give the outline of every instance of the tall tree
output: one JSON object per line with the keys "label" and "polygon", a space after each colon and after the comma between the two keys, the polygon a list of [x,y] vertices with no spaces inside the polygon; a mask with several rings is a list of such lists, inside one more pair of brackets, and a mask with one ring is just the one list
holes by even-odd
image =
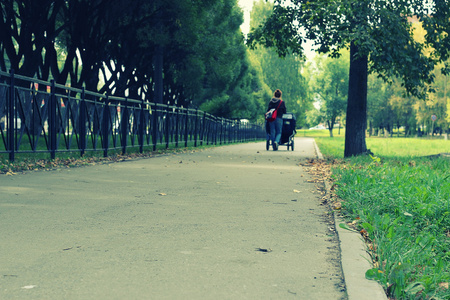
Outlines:
{"label": "tall tree", "polygon": [[394,121],[394,113],[392,108],[389,103],[389,98],[393,95],[393,91],[388,84],[374,74],[370,74],[368,80],[368,93],[367,118],[369,126],[369,134],[377,134],[379,135],[384,132],[386,137],[392,130],[392,125]]}
{"label": "tall tree", "polygon": [[6,62],[5,57],[8,57],[9,69],[14,69],[16,73],[32,77],[36,76],[40,79],[47,80],[49,72],[45,65],[48,64],[48,53],[46,58],[44,49],[52,45],[57,35],[61,29],[57,28],[56,19],[64,3],[63,1],[48,0],[38,1],[26,0],[22,1],[8,0],[0,0],[0,69],[6,71]]}
{"label": "tall tree", "polygon": [[412,134],[416,133],[417,122],[414,109],[414,105],[416,101],[422,101],[404,93],[400,83],[396,80],[393,85],[390,87],[392,94],[389,99],[389,105],[392,109],[395,116],[394,118],[399,135],[400,129],[403,125],[405,132],[405,137]]}
{"label": "tall tree", "polygon": [[206,0],[193,3],[189,1],[161,0],[153,1],[137,0],[131,2],[125,0],[127,7],[122,9],[122,13],[116,19],[116,23],[120,25],[106,45],[107,57],[102,67],[102,73],[105,84],[101,91],[114,89],[116,95],[128,95],[129,97],[154,99],[154,71],[155,57],[159,52],[162,58],[164,77],[164,102],[173,104],[175,98],[178,105],[185,105],[186,94],[191,94],[199,88],[198,82],[202,82],[204,64],[197,56],[200,41],[205,29],[206,13],[212,8],[213,2]]}
{"label": "tall tree", "polygon": [[344,114],[346,105],[346,100],[348,96],[348,72],[349,62],[347,57],[343,57],[336,59],[324,56],[316,56],[316,63],[315,70],[311,83],[314,95],[317,100],[320,101],[320,114],[323,122],[327,123],[330,134],[332,138],[334,125],[338,117],[342,116]]}
{"label": "tall tree", "polygon": [[[348,0],[329,1],[325,0],[275,0],[274,12],[262,27],[253,29],[249,42],[253,45],[258,42],[269,47],[276,47],[280,55],[284,55],[290,50],[303,54],[302,44],[306,39],[313,40],[319,52],[338,56],[341,48],[350,48],[349,92],[348,90],[346,136],[344,157],[366,153],[365,133],[367,124],[367,84],[369,68],[388,80],[393,76],[402,78],[404,86],[408,92],[415,96],[424,97],[427,90],[426,84],[431,83],[433,79],[432,71],[435,64],[442,58],[448,57],[450,51],[442,45],[449,44],[448,29],[448,1],[425,1],[419,0],[405,1],[401,0],[381,1],[362,0],[358,1]],[[414,41],[411,20],[415,18],[432,25],[426,26],[428,33],[441,38],[438,45],[434,45],[437,50],[433,56],[425,56],[424,51],[425,44]],[[431,43],[436,39],[428,38],[425,43]]]}
{"label": "tall tree", "polygon": [[[38,1],[0,0],[0,70],[15,69],[16,73],[45,80],[54,79],[61,84],[69,83],[73,87],[85,87],[89,90],[112,95],[154,101],[155,90],[161,91],[163,102],[183,106],[191,103],[197,107],[208,101],[205,107],[224,117],[249,118],[256,119],[261,112],[260,98],[253,97],[255,92],[259,94],[262,89],[259,77],[249,61],[243,35],[240,29],[244,17],[235,0],[137,0],[133,1],[119,0],[46,0]],[[155,85],[155,78],[164,78],[163,84]],[[103,84],[98,81],[101,75]]]}
{"label": "tall tree", "polygon": [[434,123],[434,127],[439,129],[439,133],[450,129],[450,123],[447,119],[447,110],[450,109],[448,106],[449,93],[448,88],[448,76],[443,72],[439,70],[435,70],[435,81],[432,87],[436,92],[432,95],[430,95],[430,100],[432,100],[432,104],[433,110],[432,114],[436,115],[437,119]]}

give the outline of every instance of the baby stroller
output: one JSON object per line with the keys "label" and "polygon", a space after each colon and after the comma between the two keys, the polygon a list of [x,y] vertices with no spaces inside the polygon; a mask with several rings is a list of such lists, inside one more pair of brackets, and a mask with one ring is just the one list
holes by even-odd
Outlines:
{"label": "baby stroller", "polygon": [[[279,146],[287,146],[287,151],[291,146],[291,150],[294,151],[294,139],[296,132],[296,119],[294,114],[292,113],[286,113],[284,114],[283,115],[283,121],[281,137]],[[266,122],[266,131],[267,135],[266,146],[266,150],[269,150],[271,144],[270,131],[270,127],[268,122]]]}

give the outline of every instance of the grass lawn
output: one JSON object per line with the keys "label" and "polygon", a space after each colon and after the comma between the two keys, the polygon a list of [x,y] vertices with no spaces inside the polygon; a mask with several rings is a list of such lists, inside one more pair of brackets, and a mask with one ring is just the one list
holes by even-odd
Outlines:
{"label": "grass lawn", "polygon": [[392,138],[367,138],[367,146],[374,153],[374,157],[366,156],[343,160],[344,138],[338,136],[334,138],[321,136],[314,138],[331,168],[333,189],[333,200],[341,203],[340,210],[348,223],[341,226],[355,228],[365,236],[368,248],[373,258],[373,269],[366,271],[366,277],[380,282],[391,299],[450,299],[450,158],[435,154],[450,152],[450,140],[436,139]]}

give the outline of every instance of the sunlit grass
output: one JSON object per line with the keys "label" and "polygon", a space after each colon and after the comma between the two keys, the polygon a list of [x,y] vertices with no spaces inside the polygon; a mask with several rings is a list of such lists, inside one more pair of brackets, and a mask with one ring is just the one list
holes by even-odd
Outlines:
{"label": "sunlit grass", "polygon": [[[366,139],[367,148],[378,157],[395,158],[420,157],[433,155],[450,152],[450,140],[438,139],[410,138],[389,138],[371,137]],[[316,135],[314,138],[324,156],[328,158],[343,158],[344,153],[345,139],[343,136],[336,136],[332,138],[324,136]]]}
{"label": "sunlit grass", "polygon": [[[329,137],[330,135],[329,130],[314,130],[302,129],[298,129],[297,132],[296,136],[299,137]],[[338,129],[340,128],[337,128],[333,129],[333,136],[336,137],[344,137],[345,135],[345,130],[344,128]]]}
{"label": "sunlit grass", "polygon": [[367,147],[376,155],[387,157],[415,157],[426,156],[450,152],[450,140],[436,139],[410,138],[369,138],[367,141]]}
{"label": "sunlit grass", "polygon": [[450,158],[436,155],[450,152],[450,140],[426,138],[371,137],[366,139],[367,147],[374,153],[373,157],[366,155],[343,159],[345,141],[343,137],[328,138],[319,134],[314,137],[324,157],[333,163],[331,167],[335,197],[336,201],[341,202],[341,211],[346,220],[357,226],[357,230],[364,230],[367,234],[368,250],[372,255],[374,263],[373,268],[367,271],[366,277],[380,282],[391,299],[450,299],[450,291],[448,287],[450,276]]}

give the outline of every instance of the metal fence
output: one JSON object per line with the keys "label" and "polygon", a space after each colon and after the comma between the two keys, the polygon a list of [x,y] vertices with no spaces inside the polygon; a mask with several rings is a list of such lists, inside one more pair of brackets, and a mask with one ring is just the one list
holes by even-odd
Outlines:
{"label": "metal fence", "polygon": [[144,152],[144,146],[156,150],[158,144],[165,148],[221,144],[251,141],[265,138],[266,134],[263,126],[213,116],[197,109],[185,108],[153,103],[146,101],[109,96],[57,84],[53,81],[48,82],[9,73],[0,72],[0,153],[9,153],[9,161],[14,161],[16,153],[34,153],[47,152],[53,160],[57,152],[79,152],[82,156],[88,151],[103,151],[103,155],[107,157],[110,150],[120,150],[125,154],[130,147],[138,147],[140,152]]}

